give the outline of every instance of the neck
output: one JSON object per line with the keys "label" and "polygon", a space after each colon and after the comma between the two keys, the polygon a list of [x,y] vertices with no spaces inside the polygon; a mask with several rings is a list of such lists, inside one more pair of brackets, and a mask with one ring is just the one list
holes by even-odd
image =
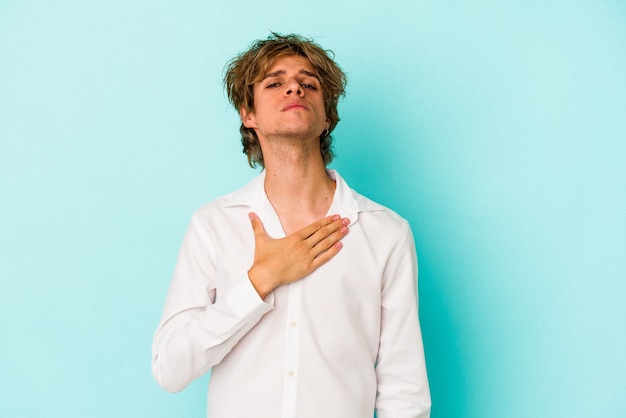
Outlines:
{"label": "neck", "polygon": [[321,155],[318,149],[316,153],[280,153],[274,154],[264,153],[264,158],[266,174],[265,181],[265,190],[269,200],[276,211],[287,234],[296,231],[326,215],[332,203],[336,183],[328,177]]}

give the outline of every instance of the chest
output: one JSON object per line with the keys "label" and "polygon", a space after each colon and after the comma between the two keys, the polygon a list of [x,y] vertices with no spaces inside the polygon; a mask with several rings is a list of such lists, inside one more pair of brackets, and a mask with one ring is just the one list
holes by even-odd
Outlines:
{"label": "chest", "polygon": [[[301,285],[307,299],[325,301],[336,299],[348,304],[370,303],[380,299],[380,291],[392,245],[385,244],[375,232],[369,231],[357,222],[351,228],[349,233],[342,240],[343,247],[336,256],[302,280]],[[253,262],[255,246],[254,237],[247,218],[242,225],[231,225],[230,232],[215,237],[216,243],[213,263],[216,267],[217,288],[218,294],[227,290],[230,286],[247,273]],[[265,226],[271,228],[272,224]]]}

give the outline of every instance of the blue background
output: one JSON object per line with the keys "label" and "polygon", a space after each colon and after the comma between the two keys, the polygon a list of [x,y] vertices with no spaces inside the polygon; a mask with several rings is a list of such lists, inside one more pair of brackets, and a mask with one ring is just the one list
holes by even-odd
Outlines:
{"label": "blue background", "polygon": [[150,374],[151,344],[181,240],[191,213],[202,203],[241,186],[255,175],[240,152],[237,117],[221,90],[222,65],[251,42],[273,31],[306,34],[333,51],[350,78],[348,95],[339,107],[342,121],[335,132],[336,167],[358,191],[400,212],[413,226],[420,262],[420,311],[433,399],[433,417],[626,417],[626,71],[626,3],[619,0],[571,1],[361,1],[273,2],[32,1],[0,0],[0,335],[0,417],[204,417],[207,376],[177,396],[160,389]]}

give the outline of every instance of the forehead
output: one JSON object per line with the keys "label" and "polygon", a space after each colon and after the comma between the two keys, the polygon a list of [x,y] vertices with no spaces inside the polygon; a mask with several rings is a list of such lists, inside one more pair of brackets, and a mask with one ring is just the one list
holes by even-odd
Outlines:
{"label": "forehead", "polygon": [[313,73],[316,73],[315,69],[308,58],[298,55],[284,55],[276,58],[270,63],[266,72],[266,73],[270,73],[275,72],[279,70],[286,70],[284,71],[293,70],[298,71],[302,69],[306,70]]}

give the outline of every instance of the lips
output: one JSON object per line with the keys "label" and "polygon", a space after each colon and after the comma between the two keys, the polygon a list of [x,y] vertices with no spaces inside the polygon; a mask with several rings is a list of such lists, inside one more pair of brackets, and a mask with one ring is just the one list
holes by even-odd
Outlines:
{"label": "lips", "polygon": [[282,109],[283,111],[296,110],[307,110],[308,108],[307,106],[300,102],[293,102],[291,103],[290,103]]}

